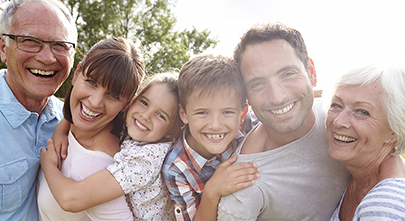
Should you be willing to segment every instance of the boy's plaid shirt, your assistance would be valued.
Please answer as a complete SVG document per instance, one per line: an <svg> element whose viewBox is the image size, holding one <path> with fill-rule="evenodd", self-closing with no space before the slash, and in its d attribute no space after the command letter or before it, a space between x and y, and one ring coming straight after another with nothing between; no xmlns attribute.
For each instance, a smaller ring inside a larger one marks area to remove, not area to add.
<svg viewBox="0 0 405 221"><path fill-rule="evenodd" d="M238 132L234 140L229 145L226 151L222 154L216 156L209 160L206 159L189 147L184 137L185 132L184 128L183 135L169 152L166 156L162 171L163 177L168 188L172 202L175 206L174 212L177 220L189 221L193 219L199 206L200 201L205 184L211 177L220 163L229 158L237 145L242 141L244 136L241 132Z"/></svg>

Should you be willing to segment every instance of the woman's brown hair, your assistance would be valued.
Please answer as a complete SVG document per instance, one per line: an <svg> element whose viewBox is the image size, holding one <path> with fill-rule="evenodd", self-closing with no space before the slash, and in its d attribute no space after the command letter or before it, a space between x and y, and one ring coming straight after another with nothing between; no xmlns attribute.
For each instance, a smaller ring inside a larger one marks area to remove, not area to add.
<svg viewBox="0 0 405 221"><path fill-rule="evenodd" d="M99 42L94 45L85 56L77 70L81 74L88 78L90 78L99 83L113 93L119 95L120 98L124 98L130 100L134 95L139 85L143 78L145 69L144 60L142 55L132 42L123 38L110 38ZM70 106L70 98L73 86L72 84L66 93L63 110L65 119L66 119L73 124ZM120 137L123 127L124 121L123 114L120 112L111 123L113 124L112 134Z"/></svg>

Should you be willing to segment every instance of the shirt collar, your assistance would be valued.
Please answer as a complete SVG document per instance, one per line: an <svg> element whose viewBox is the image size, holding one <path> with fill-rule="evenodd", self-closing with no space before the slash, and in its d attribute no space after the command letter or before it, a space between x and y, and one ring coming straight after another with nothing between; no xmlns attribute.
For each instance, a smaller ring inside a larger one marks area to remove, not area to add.
<svg viewBox="0 0 405 221"><path fill-rule="evenodd" d="M10 124L12 128L15 128L19 126L28 119L31 113L25 109L25 107L17 100L6 82L4 77L5 77L6 70L1 70L0 85L0 110L3 114L8 123Z"/></svg>
<svg viewBox="0 0 405 221"><path fill-rule="evenodd" d="M201 171L201 170L208 160L203 157L195 151L190 147L186 140L186 133L185 135L186 127L183 131L183 135L182 138L185 149L185 153L187 154L189 159L193 166L197 171L199 174Z"/></svg>
<svg viewBox="0 0 405 221"><path fill-rule="evenodd" d="M0 111L4 116L7 121L13 129L21 125L29 118L31 114L36 114L38 117L38 114L29 111L18 101L14 95L6 82L4 77L7 72L7 69L0 70ZM59 121L62 116L59 116L56 111L56 97L52 96L48 100L48 102L41 114L45 117L46 121L49 121L56 117Z"/></svg>
<svg viewBox="0 0 405 221"><path fill-rule="evenodd" d="M199 174L200 173L202 168L208 163L217 160L220 162L222 162L230 157L234 150L237 145L237 140L239 140L243 139L244 135L239 130L235 138L231 142L228 146L226 151L224 153L220 154L217 155L208 160L199 154L188 145L186 138L186 133L187 126L183 131L182 141L185 148L184 147L186 155L187 154L190 161L193 165Z"/></svg>

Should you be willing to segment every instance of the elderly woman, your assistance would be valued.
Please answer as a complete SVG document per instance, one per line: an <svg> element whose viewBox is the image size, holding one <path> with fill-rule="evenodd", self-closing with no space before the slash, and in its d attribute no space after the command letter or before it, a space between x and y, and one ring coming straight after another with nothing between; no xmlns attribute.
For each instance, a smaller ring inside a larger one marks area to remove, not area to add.
<svg viewBox="0 0 405 221"><path fill-rule="evenodd" d="M401 155L405 150L405 69L397 67L384 68L376 66L369 66L361 69L357 69L342 76L336 87L326 121L327 130L329 141L329 153L333 158L343 162L352 175L345 192L338 207L330 220L405 220L405 161Z"/></svg>

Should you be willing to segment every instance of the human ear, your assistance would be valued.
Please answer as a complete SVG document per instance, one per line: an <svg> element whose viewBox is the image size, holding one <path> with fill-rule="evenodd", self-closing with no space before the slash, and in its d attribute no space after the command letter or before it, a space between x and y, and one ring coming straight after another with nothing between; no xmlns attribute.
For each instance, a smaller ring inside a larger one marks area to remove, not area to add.
<svg viewBox="0 0 405 221"><path fill-rule="evenodd" d="M188 121L186 112L183 108L182 105L179 104L179 114L181 119L184 124L188 124Z"/></svg>
<svg viewBox="0 0 405 221"><path fill-rule="evenodd" d="M397 140L397 136L393 131L388 138L384 141L384 143L388 143L387 144L395 142Z"/></svg>
<svg viewBox="0 0 405 221"><path fill-rule="evenodd" d="M0 37L0 51L1 61L6 64L7 60L6 53L6 43L4 39L2 38L4 37Z"/></svg>
<svg viewBox="0 0 405 221"><path fill-rule="evenodd" d="M164 136L166 139L171 139L171 134L168 134Z"/></svg>
<svg viewBox="0 0 405 221"><path fill-rule="evenodd" d="M312 59L313 58L309 58L308 65L308 71L311 84L313 87L317 82L316 70L314 64L314 63Z"/></svg>

